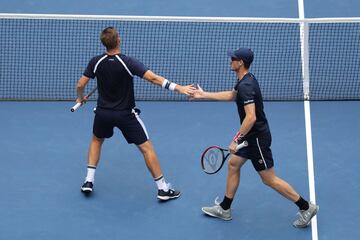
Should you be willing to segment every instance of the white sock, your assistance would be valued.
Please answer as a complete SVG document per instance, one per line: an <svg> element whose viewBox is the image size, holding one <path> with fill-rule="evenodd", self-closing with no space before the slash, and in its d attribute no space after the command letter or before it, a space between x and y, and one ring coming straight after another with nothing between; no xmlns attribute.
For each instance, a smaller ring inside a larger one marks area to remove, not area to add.
<svg viewBox="0 0 360 240"><path fill-rule="evenodd" d="M154 179L156 183L159 190L164 190L166 193L169 189L169 187L165 180L165 179L162 174L160 177Z"/></svg>
<svg viewBox="0 0 360 240"><path fill-rule="evenodd" d="M96 168L96 166L92 166L88 165L87 170L87 175L85 181L94 183L94 179Z"/></svg>

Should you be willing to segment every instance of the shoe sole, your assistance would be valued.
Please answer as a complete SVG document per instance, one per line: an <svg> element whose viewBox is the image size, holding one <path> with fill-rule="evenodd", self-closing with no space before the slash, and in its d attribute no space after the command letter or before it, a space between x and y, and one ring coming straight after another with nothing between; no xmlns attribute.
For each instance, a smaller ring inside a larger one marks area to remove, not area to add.
<svg viewBox="0 0 360 240"><path fill-rule="evenodd" d="M223 220L228 221L232 220L231 216L230 218L224 218L219 216L206 211L206 209L205 211L203 207L202 210L201 208L202 212L209 216L216 218L222 219Z"/></svg>
<svg viewBox="0 0 360 240"><path fill-rule="evenodd" d="M301 225L297 226L293 224L294 227L297 228L305 228L310 224L312 219L317 213L319 209L319 206L317 206L316 209L312 215L308 223L304 225Z"/></svg>
<svg viewBox="0 0 360 240"><path fill-rule="evenodd" d="M179 198L181 194L174 196L169 197L171 196L157 196L158 199L164 201L165 201L178 198L178 196Z"/></svg>
<svg viewBox="0 0 360 240"><path fill-rule="evenodd" d="M81 191L85 193L89 193L93 191L92 188L81 188Z"/></svg>

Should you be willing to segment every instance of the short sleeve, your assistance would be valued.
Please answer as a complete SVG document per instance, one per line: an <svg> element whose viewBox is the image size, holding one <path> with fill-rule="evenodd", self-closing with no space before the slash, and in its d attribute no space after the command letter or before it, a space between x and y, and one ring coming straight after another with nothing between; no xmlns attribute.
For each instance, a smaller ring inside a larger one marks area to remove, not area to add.
<svg viewBox="0 0 360 240"><path fill-rule="evenodd" d="M239 80L234 86L233 90L236 91L238 91L238 87L240 83Z"/></svg>
<svg viewBox="0 0 360 240"><path fill-rule="evenodd" d="M255 101L255 91L254 86L250 83L243 83L245 84L241 84L241 86L239 88L238 92L243 101L244 105L245 105L256 102Z"/></svg>
<svg viewBox="0 0 360 240"><path fill-rule="evenodd" d="M85 70L83 74L85 76L91 78L95 78L94 67L95 69L96 59L94 58L92 58L89 62L86 69Z"/></svg>
<svg viewBox="0 0 360 240"><path fill-rule="evenodd" d="M145 72L149 70L150 69L143 64L143 63L136 59L131 57L127 57L126 62L126 64L132 74L137 76L141 78L144 76Z"/></svg>

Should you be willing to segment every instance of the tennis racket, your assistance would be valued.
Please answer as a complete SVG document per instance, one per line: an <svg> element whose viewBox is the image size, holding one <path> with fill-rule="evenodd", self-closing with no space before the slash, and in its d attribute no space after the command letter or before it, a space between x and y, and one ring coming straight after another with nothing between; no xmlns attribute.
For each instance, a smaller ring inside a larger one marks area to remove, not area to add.
<svg viewBox="0 0 360 240"><path fill-rule="evenodd" d="M77 103L71 108L71 112L74 112L75 111L85 103L86 102L81 102L83 103ZM87 99L93 94L94 94L94 93L97 89L97 87L95 87L95 88L91 90L87 96L84 97Z"/></svg>
<svg viewBox="0 0 360 240"><path fill-rule="evenodd" d="M225 149L218 146L211 146L206 149L203 153L201 157L201 165L204 172L208 174L214 174L218 172L222 167L224 163L230 154L228 149ZM236 151L240 150L240 149L248 146L248 142L246 141L241 142L236 148Z"/></svg>

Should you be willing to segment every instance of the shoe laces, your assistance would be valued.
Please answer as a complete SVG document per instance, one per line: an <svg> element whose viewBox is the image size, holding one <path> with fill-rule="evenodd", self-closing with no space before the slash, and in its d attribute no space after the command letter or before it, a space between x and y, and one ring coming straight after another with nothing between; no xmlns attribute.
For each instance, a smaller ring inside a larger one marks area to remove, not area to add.
<svg viewBox="0 0 360 240"><path fill-rule="evenodd" d="M299 217L298 220L302 222L306 222L305 217L304 219L303 213L306 211L303 210L299 210L301 211L297 212L297 216Z"/></svg>

